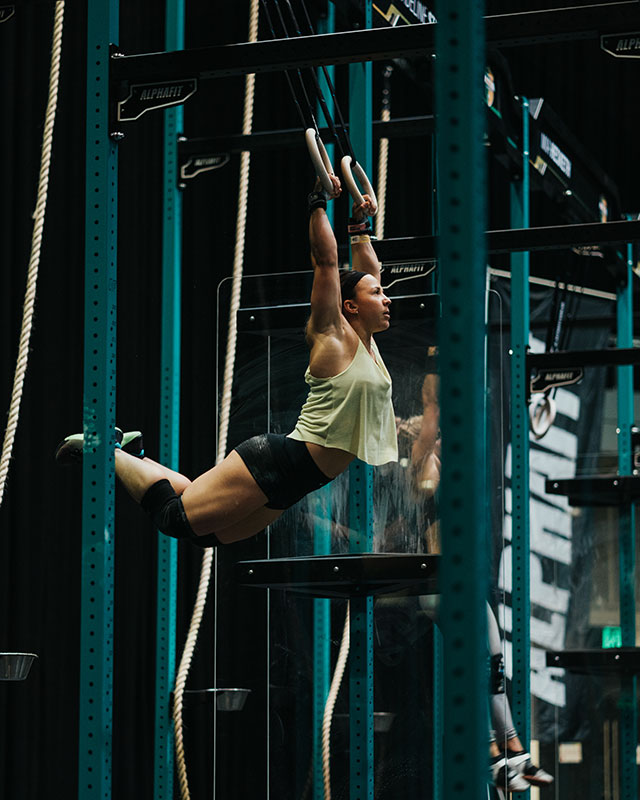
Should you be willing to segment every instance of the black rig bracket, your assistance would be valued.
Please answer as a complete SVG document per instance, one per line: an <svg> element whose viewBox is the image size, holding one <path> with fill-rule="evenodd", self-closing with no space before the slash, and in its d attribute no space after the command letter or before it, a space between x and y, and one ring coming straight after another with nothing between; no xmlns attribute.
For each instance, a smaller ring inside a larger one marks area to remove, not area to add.
<svg viewBox="0 0 640 800"><path fill-rule="evenodd" d="M312 597L343 598L402 592L406 594L423 595L438 593L438 573L439 555L409 554L366 553L356 554L270 559L238 562L235 566L235 577L237 582L246 586L285 590Z"/></svg>

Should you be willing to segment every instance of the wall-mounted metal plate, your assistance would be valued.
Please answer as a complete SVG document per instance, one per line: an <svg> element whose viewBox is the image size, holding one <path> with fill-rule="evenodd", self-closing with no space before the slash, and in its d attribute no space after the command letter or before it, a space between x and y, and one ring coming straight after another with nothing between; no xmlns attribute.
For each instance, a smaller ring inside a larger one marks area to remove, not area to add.
<svg viewBox="0 0 640 800"><path fill-rule="evenodd" d="M358 597L403 591L409 594L422 595L438 593L438 573L439 555L407 554L364 553L345 555L287 558L237 562L235 569L235 576L238 583L261 588L280 589L315 597Z"/></svg>

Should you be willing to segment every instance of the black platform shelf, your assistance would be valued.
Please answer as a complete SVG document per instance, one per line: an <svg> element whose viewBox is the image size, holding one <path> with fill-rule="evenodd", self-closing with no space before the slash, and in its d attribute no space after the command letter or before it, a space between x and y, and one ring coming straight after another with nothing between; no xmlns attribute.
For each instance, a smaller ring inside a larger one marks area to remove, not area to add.
<svg viewBox="0 0 640 800"><path fill-rule="evenodd" d="M547 666L563 668L573 673L582 674L615 675L640 673L640 648L634 647L621 647L617 648L554 651L546 651L546 662Z"/></svg>
<svg viewBox="0 0 640 800"><path fill-rule="evenodd" d="M302 557L245 561L237 562L235 569L235 578L240 584L256 587L286 590L313 597L343 598L401 592L416 595L437 594L438 555L367 553L357 554Z"/></svg>
<svg viewBox="0 0 640 800"><path fill-rule="evenodd" d="M567 496L571 506L616 506L640 501L640 476L601 475L599 476L587 476L570 479L547 479L545 483L546 493Z"/></svg>

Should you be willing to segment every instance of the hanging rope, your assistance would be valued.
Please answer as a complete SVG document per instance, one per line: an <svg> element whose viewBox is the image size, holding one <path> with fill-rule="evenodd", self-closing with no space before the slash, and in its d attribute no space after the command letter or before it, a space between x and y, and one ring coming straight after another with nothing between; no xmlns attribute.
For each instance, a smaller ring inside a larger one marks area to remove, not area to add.
<svg viewBox="0 0 640 800"><path fill-rule="evenodd" d="M227 345L219 426L218 447L216 463L220 463L226 454L237 339L237 314L239 309L244 255L250 164L250 153L246 151L241 153L235 247ZM214 549L208 547L203 554L199 584L189 630L177 674L174 692L175 749L181 798L186 800L190 798L184 749L183 724L182 716L184 691L206 603L211 577ZM246 75L243 121L243 135L251 135L253 120L255 74ZM249 42L257 42L259 0L250 0Z"/></svg>
<svg viewBox="0 0 640 800"><path fill-rule="evenodd" d="M59 84L64 12L64 1L58 0L55 7L49 80L49 89L42 144L40 170L30 256L18 353L7 423L0 460L0 506L2 502L18 423L20 407L28 361L30 338L34 314L36 289L46 209L49 175Z"/></svg>
<svg viewBox="0 0 640 800"><path fill-rule="evenodd" d="M324 710L322 732L322 752L324 787L324 800L331 800L330 750L330 736L333 713L348 658L350 646L350 605L348 600L341 644L330 688Z"/></svg>
<svg viewBox="0 0 640 800"><path fill-rule="evenodd" d="M388 167L389 138L381 137L379 142L378 161L378 183L377 187L378 211L375 221L375 237L380 240L384 238ZM390 89L393 66L389 65L385 68L383 75L383 94L381 114L381 119L383 123L389 122L391 118L390 103L391 98Z"/></svg>

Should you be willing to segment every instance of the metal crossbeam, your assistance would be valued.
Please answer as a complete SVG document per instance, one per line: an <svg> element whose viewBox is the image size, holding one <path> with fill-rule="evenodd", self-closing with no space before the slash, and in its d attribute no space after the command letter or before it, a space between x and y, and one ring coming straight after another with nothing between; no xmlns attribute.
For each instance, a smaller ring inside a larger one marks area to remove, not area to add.
<svg viewBox="0 0 640 800"><path fill-rule="evenodd" d="M123 56L111 59L111 83L159 81L192 78L207 80L239 75L279 71L286 69L414 57L434 53L435 24L388 27L312 36L216 46L179 51ZM585 39L637 29L640 24L640 5L634 0L619 2L485 17L488 45L502 47Z"/></svg>
<svg viewBox="0 0 640 800"><path fill-rule="evenodd" d="M601 350L571 351L558 351L550 353L528 354L527 359L527 367L529 372L534 368L548 367L553 368L588 366L604 366L640 364L640 348L609 348Z"/></svg>
<svg viewBox="0 0 640 800"><path fill-rule="evenodd" d="M640 220L603 223L590 223L556 226L544 226L525 229L497 230L487 232L487 251L494 254L521 251L555 250L580 246L611 245L640 240ZM431 259L436 258L436 238L432 236L411 237L386 239L373 243L380 261L393 261Z"/></svg>
<svg viewBox="0 0 640 800"><path fill-rule="evenodd" d="M233 134L187 139L179 143L179 154L181 161L192 155L199 155L205 153L238 153L244 151L258 152L306 145L300 127L297 128L255 132L249 135ZM374 141L384 138L405 138L429 135L433 133L435 124L433 115L415 117L397 118L387 122L377 120L372 123L372 133ZM325 143L332 141L329 128L319 128L320 135Z"/></svg>

